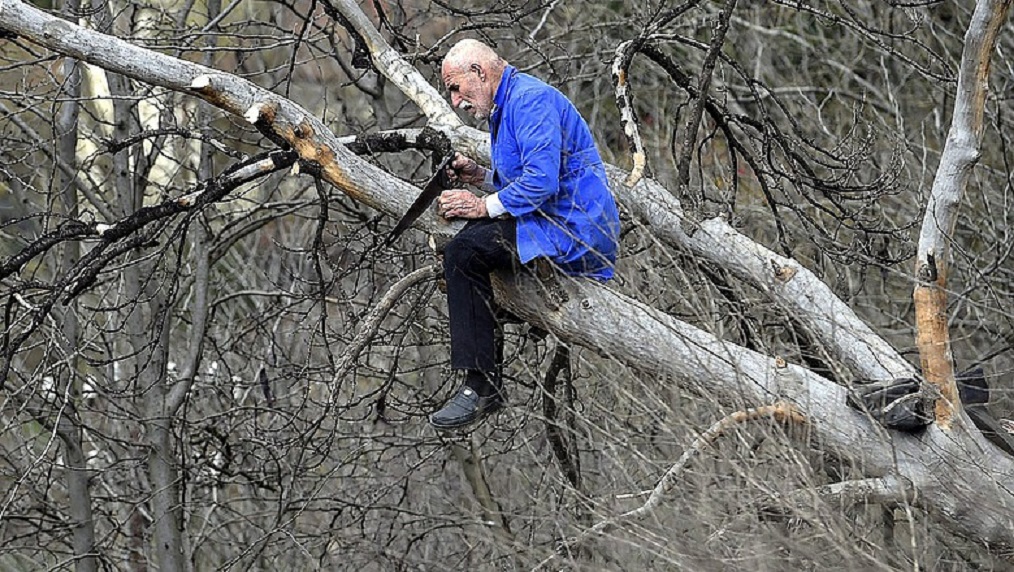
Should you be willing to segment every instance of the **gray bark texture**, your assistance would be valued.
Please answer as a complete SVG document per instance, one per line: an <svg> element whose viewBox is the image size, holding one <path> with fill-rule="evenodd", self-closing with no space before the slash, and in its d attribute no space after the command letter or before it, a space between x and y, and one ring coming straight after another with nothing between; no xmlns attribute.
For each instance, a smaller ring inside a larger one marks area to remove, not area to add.
<svg viewBox="0 0 1014 572"><path fill-rule="evenodd" d="M98 566L95 543L95 531L92 507L93 499L89 483L89 473L82 443L82 431L77 419L65 417L61 419L59 433L66 449L68 490L70 494L70 513L75 521L73 529L74 553L80 556L74 565L77 572L94 572ZM67 99L61 107L57 120L59 135L59 154L74 166L77 142L77 128L80 111L78 100L81 94L82 76L79 63L72 59L67 59L64 64L66 69L67 83L65 92ZM76 399L80 399L82 383L77 374L78 359L74 357L79 350L80 330L77 314L71 311L64 315L65 354L69 360L69 370L64 381L70 388L69 393ZM77 195L78 180L74 174L61 174L62 198L66 215L70 218L77 218L79 214ZM77 263L79 257L78 244L67 244L63 253L63 264L67 269ZM76 13L80 4L75 0L70 0L64 7L67 13Z"/></svg>

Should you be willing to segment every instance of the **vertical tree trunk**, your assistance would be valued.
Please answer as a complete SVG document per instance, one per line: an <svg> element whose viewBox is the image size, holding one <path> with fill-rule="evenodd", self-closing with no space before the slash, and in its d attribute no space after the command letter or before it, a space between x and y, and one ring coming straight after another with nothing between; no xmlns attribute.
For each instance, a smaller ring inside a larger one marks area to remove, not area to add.
<svg viewBox="0 0 1014 572"><path fill-rule="evenodd" d="M172 423L175 410L167 406L169 390L166 379L168 332L168 314L166 293L157 285L158 262L147 260L130 265L123 273L124 290L130 303L126 308L125 337L132 367L128 368L134 392L140 396L139 406L147 458L152 523L149 531L154 560L159 570L183 571L184 567L180 514L179 479L172 439ZM138 167L139 153L132 164L129 148L113 154L113 177L118 205L122 205L124 216L144 207L144 187L133 171ZM114 140L126 140L139 126L135 118L136 108L129 80L125 76L109 75L110 92L114 99Z"/></svg>
<svg viewBox="0 0 1014 572"><path fill-rule="evenodd" d="M935 408L936 423L943 429L949 429L955 416L960 414L960 403L954 378L953 361L947 324L947 304L946 285L949 245L957 219L961 200L972 170L979 158L984 128L984 112L990 68L990 58L1000 29L1006 21L1011 0L979 0L966 34L951 125L934 181L921 229L916 264L917 283L914 292L917 326L917 342L923 374L926 380L938 388L940 395Z"/></svg>
<svg viewBox="0 0 1014 572"><path fill-rule="evenodd" d="M82 442L83 435L77 414L60 417L58 432L65 449L66 475L76 572L94 572L97 568L94 525L87 463ZM70 165L71 173L57 171L54 188L60 192L66 217L70 220L76 220L79 214L76 171L77 128L81 90L81 71L77 60L66 58L63 62L63 74L65 78L64 101L56 118L55 128L59 155ZM62 319L63 335L63 352L68 360L64 383L69 384L68 400L76 406L82 396L82 382L78 374L78 361L77 357L80 326L78 320L75 304L71 303L66 308ZM65 270L73 267L79 259L79 242L69 242L63 245L61 264ZM79 0L65 0L63 9L70 17L80 12Z"/></svg>
<svg viewBox="0 0 1014 572"><path fill-rule="evenodd" d="M181 377L172 388L168 397L168 407L174 416L179 409L193 382L202 359L204 340L208 323L208 301L210 274L210 260L207 229L199 218L193 223L191 254L195 270L193 281L193 297L191 303L191 330ZM181 528L181 536L186 572L193 572L195 555L188 528L191 522L186 501L188 490L182 485ZM198 181L209 181L213 176L213 147L200 141L197 175ZM209 18L221 12L221 0L209 0L207 4ZM197 107L198 123L206 126L212 117L202 107ZM211 65L213 52L208 52L204 58L204 65ZM208 40L208 45L214 47L217 42L217 36L212 35ZM177 458L181 458L185 453L181 450ZM210 129L205 128L210 136Z"/></svg>

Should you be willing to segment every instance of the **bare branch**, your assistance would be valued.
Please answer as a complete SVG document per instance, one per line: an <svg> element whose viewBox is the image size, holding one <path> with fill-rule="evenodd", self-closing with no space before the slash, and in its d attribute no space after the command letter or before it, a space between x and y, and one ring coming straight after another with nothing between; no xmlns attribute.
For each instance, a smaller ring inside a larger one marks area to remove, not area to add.
<svg viewBox="0 0 1014 572"><path fill-rule="evenodd" d="M389 288L382 298L372 308L366 318L362 321L356 334L336 364L331 386L335 396L341 388L341 381L355 363L363 350L376 334L385 316L391 311L408 289L424 281L433 279L441 273L443 268L438 264L433 264L416 270L408 274Z"/></svg>
<svg viewBox="0 0 1014 572"><path fill-rule="evenodd" d="M792 506L813 505L818 499L829 504L837 504L842 510L864 503L883 504L910 504L916 501L916 489L910 481L897 475L891 474L881 477L838 482L808 490L800 489L777 499Z"/></svg>
<svg viewBox="0 0 1014 572"><path fill-rule="evenodd" d="M417 105L427 116L432 126L436 128L452 128L461 126L461 121L455 114L448 103L433 86L423 79L420 73L401 57L399 53L390 46L354 0L322 0L322 4L327 12L334 17L339 13L352 26L354 33L363 39L368 47L372 63L376 69L386 77Z"/></svg>
<svg viewBox="0 0 1014 572"><path fill-rule="evenodd" d="M700 0L692 0L669 10L653 19L636 38L626 41L617 46L611 70L613 81L615 85L615 100L620 113L620 123L631 147L633 158L633 168L625 183L629 186L634 186L646 175L650 176L647 166L647 158L637 125L637 120L630 91L629 70L633 58L641 49L660 29L679 16L697 5Z"/></svg>
<svg viewBox="0 0 1014 572"><path fill-rule="evenodd" d="M980 154L984 127L983 117L988 88L991 56L1001 28L1006 23L1011 0L979 0L966 34L951 125L936 174L921 228L915 271L918 282L914 291L917 325L917 339L923 376L939 390L941 396L936 403L936 422L944 429L949 429L954 418L961 415L947 321L947 267L951 241L965 187Z"/></svg>
<svg viewBox="0 0 1014 572"><path fill-rule="evenodd" d="M565 552L572 546L580 543L592 536L604 533L630 520L646 517L659 506L668 492L674 487L691 458L710 445L733 426L758 419L769 418L781 423L805 423L805 418L792 403L781 403L734 412L719 420L697 437L676 462L664 474L651 492L648 499L640 507L601 521L558 548L557 553L542 561L535 569L542 568L558 555Z"/></svg>

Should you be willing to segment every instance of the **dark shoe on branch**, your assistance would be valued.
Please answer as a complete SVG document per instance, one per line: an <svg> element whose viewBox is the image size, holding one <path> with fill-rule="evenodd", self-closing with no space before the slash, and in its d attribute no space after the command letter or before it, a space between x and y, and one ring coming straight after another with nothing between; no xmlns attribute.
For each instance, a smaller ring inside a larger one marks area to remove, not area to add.
<svg viewBox="0 0 1014 572"><path fill-rule="evenodd" d="M866 411L878 422L888 428L911 432L921 429L933 421L933 397L922 391L919 380L914 378L897 378L899 379L873 381L857 380L848 395L847 401L850 406L861 411Z"/></svg>
<svg viewBox="0 0 1014 572"><path fill-rule="evenodd" d="M988 402L990 398L988 385L982 367L978 366L955 375L957 385L961 402L966 405L980 404L984 404Z"/></svg>
<svg viewBox="0 0 1014 572"><path fill-rule="evenodd" d="M468 426L479 421L487 415L500 409L504 406L504 399L499 391L489 396L480 396L474 389L467 387L462 387L457 392L440 410L430 415L429 420L431 425L438 429L456 429Z"/></svg>

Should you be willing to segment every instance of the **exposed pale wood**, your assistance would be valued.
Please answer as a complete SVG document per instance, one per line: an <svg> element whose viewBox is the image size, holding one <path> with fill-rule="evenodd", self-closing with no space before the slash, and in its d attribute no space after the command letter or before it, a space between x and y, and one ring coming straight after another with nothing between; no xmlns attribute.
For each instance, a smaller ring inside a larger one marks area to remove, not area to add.
<svg viewBox="0 0 1014 572"><path fill-rule="evenodd" d="M0 26L48 48L138 80L196 96L228 112L244 118L252 108L257 108L259 128L292 146L302 159L320 164L323 178L360 202L392 215L400 215L411 203L419 192L418 188L390 176L382 170L357 157L338 142L336 137L322 122L300 106L238 77L137 46L57 18L18 0L1 0L0 5ZM420 218L420 226L447 228L433 212Z"/></svg>
<svg viewBox="0 0 1014 572"><path fill-rule="evenodd" d="M937 387L941 397L936 402L935 415L937 424L946 429L950 428L954 418L961 415L947 324L947 303L946 286L949 245L958 216L961 200L973 169L979 158L984 126L983 115L987 95L991 56L999 31L1007 19L1011 0L979 0L965 35L952 121L937 170L920 232L915 271L918 281L913 294L916 313L917 339L923 375L927 381Z"/></svg>

